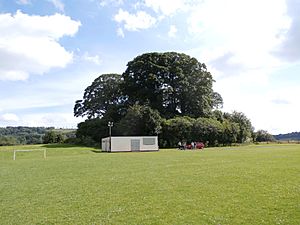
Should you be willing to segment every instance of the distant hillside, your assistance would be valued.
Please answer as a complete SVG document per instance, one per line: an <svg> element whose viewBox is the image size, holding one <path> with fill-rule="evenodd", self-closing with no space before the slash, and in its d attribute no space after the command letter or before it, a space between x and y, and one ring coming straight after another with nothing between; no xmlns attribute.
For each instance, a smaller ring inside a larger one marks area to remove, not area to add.
<svg viewBox="0 0 300 225"><path fill-rule="evenodd" d="M292 140L299 141L300 139L300 132L291 132L293 133L281 134L277 135L273 135L276 140Z"/></svg>
<svg viewBox="0 0 300 225"><path fill-rule="evenodd" d="M64 133L62 134L68 133L72 133L76 132L76 129L61 128L57 128L59 129L53 129L54 131Z"/></svg>
<svg viewBox="0 0 300 225"><path fill-rule="evenodd" d="M74 129L56 129L53 127L31 127L20 126L16 127L0 127L0 146L6 145L10 145L31 144L39 144L43 143L43 138L46 133L52 130L56 132L61 133L65 136L66 139L70 138L74 138L76 130Z"/></svg>

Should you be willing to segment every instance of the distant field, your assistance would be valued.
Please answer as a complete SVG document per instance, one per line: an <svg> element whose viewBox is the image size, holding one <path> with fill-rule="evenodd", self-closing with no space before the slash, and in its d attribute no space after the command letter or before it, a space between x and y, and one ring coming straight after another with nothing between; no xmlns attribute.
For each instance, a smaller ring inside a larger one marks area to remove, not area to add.
<svg viewBox="0 0 300 225"><path fill-rule="evenodd" d="M0 224L223 224L300 224L300 145L293 144L287 145L265 145L241 146L239 147L213 148L197 151L162 150L158 152L134 153L97 153L96 149L71 146L47 145L31 146L0 147ZM17 153L17 161L12 161L13 149L35 149L47 148L47 159L43 159L41 151Z"/></svg>

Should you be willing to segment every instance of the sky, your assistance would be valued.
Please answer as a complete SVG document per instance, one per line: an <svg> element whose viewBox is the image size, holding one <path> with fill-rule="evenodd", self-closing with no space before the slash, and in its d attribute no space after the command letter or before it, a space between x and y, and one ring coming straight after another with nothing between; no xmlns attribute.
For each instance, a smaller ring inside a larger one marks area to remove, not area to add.
<svg viewBox="0 0 300 225"><path fill-rule="evenodd" d="M63 128L76 128L78 123L85 119L73 117L73 109L75 101L82 98L85 89L100 75L106 73L121 73L125 71L127 62L144 53L151 52L166 52L173 51L187 54L206 64L214 79L214 90L220 93L225 104L221 111L228 112L238 111L244 113L251 121L256 130L263 129L275 134L300 131L300 100L300 0L119 0L0 0L0 127L11 126L39 126Z"/></svg>

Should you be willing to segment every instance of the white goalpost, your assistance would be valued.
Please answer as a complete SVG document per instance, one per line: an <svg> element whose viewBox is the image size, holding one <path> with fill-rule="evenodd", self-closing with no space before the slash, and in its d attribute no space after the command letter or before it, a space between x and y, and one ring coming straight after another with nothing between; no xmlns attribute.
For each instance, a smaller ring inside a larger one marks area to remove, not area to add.
<svg viewBox="0 0 300 225"><path fill-rule="evenodd" d="M14 150L13 153L13 160L16 160L16 153L19 152L30 152L39 151L43 151L43 158L46 159L46 149L36 149L34 150Z"/></svg>

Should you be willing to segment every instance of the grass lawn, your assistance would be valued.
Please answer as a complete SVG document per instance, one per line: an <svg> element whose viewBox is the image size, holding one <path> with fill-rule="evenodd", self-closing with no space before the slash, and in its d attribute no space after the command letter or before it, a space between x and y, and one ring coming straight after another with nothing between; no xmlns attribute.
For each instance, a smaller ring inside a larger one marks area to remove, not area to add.
<svg viewBox="0 0 300 225"><path fill-rule="evenodd" d="M300 224L300 145L289 145L263 145L206 149L202 151L161 150L160 152L132 153L98 153L91 148L68 146L32 146L0 147L0 224L183 224ZM13 154L12 149L35 149L47 148L47 158L43 159L43 151L29 152L18 152L16 161L12 160Z"/></svg>

